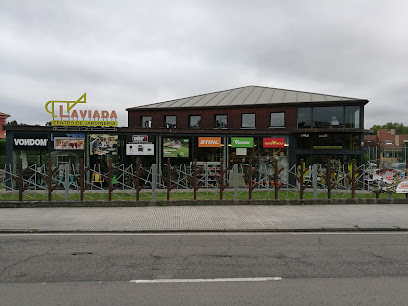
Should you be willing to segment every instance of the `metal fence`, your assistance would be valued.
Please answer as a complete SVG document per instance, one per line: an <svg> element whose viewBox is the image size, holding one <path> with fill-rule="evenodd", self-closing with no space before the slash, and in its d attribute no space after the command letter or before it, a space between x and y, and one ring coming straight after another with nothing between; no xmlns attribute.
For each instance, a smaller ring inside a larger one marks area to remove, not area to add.
<svg viewBox="0 0 408 306"><path fill-rule="evenodd" d="M12 171L11 165L6 165L0 174L0 200L43 200L47 201L70 200L88 201L93 200L124 200L137 201L144 200L249 199L302 199L344 197L378 197L374 178L381 170L374 164L356 166L354 161L349 165L331 165L330 161L325 165L316 164L306 168L303 162L290 168L280 167L276 159L268 169L251 161L247 164L236 164L228 168L223 168L223 161L218 165L202 165L195 162L176 166L171 164L170 159L163 165L152 165L148 167L142 167L138 158L135 164L127 166L121 165L114 167L110 161L107 170L103 171L98 167L89 168L84 165L82 159L77 171L68 164L56 167L49 158L47 165L22 167L21 159L16 170ZM400 173L395 173L395 182L402 178Z"/></svg>

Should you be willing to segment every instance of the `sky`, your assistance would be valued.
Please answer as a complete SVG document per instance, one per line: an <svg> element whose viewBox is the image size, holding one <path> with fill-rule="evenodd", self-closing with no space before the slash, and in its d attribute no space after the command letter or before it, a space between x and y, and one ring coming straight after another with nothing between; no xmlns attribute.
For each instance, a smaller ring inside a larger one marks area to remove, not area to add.
<svg viewBox="0 0 408 306"><path fill-rule="evenodd" d="M48 100L77 100L85 91L87 96L86 109L116 110L120 126L127 126L126 108L251 85L288 89L365 99L370 100L365 109L365 128L390 122L408 123L406 107L408 102L408 1L402 0L289 0L207 0L203 1L105 0L90 1L86 0L0 0L0 112L11 115L10 119L22 123L43 125L52 118L43 107Z"/></svg>

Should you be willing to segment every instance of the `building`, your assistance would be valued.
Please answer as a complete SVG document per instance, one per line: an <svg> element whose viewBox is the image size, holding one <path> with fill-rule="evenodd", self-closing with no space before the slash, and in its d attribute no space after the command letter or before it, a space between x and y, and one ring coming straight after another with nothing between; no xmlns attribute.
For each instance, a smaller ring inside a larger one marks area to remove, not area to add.
<svg viewBox="0 0 408 306"><path fill-rule="evenodd" d="M7 124L6 123L6 119L11 116L10 115L3 113L0 112L0 139L4 139L5 137L5 131L3 129L3 125Z"/></svg>
<svg viewBox="0 0 408 306"><path fill-rule="evenodd" d="M368 100L322 94L256 86L238 88L157 103L128 108L128 125L130 130L169 139L189 139L190 155L201 161L218 160L223 156L230 163L241 162L249 158L264 160L277 156L286 159L288 165L299 163L301 159L311 163L325 162L328 158L345 162L354 158L362 162L362 147L364 128L364 106ZM217 145L211 147L207 144L203 145L199 141L200 137L221 138L221 146ZM254 140L243 151L233 143L238 138L250 138ZM162 150L158 149L158 154L162 154ZM275 142L285 145L271 144Z"/></svg>
<svg viewBox="0 0 408 306"><path fill-rule="evenodd" d="M393 164L402 163L406 163L408 155L408 135L406 134L397 135L395 129L379 129L376 135L364 135L364 145L371 161L380 160L381 165L386 166Z"/></svg>
<svg viewBox="0 0 408 306"><path fill-rule="evenodd" d="M316 163L326 163L329 159L337 163L350 163L353 158L360 164L363 160L363 149L362 145L364 134L364 107L369 100L283 89L255 86L247 86L238 88L128 108L128 127L106 126L105 120L92 114L92 123L79 118L84 111L79 109L83 104L76 106L76 101L50 101L45 105L52 103L68 103L65 112L62 104L54 110L60 110L60 120L54 120L57 115L52 108L53 124L58 126L43 127L27 126L7 126L7 163L11 163L15 166L17 159L30 153L32 163L42 163L46 157L51 157L54 163L59 165L68 164L78 168L79 159L84 158L86 166L103 168L111 157L115 164L135 165L136 158L140 158L144 167L157 163L159 171L169 158L172 165L185 165L189 167L195 159L199 164L218 167L223 159L224 167L236 164L243 165L250 161L265 173L272 173L272 162L277 159L280 166L286 169L285 173L303 160L307 166ZM83 122L89 122L89 126L84 126Z"/></svg>

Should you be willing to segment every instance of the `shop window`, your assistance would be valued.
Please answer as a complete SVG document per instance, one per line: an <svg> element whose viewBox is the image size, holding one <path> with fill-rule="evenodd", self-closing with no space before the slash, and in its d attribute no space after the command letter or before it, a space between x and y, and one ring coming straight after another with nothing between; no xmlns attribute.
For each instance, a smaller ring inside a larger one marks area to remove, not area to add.
<svg viewBox="0 0 408 306"><path fill-rule="evenodd" d="M275 113L270 113L270 127L285 127L285 113L283 112L279 112Z"/></svg>
<svg viewBox="0 0 408 306"><path fill-rule="evenodd" d="M336 107L313 107L313 121L314 127L319 128L340 128L344 127L344 107L340 106Z"/></svg>
<svg viewBox="0 0 408 306"><path fill-rule="evenodd" d="M176 128L176 116L172 115L168 116L165 116L165 124L166 128Z"/></svg>
<svg viewBox="0 0 408 306"><path fill-rule="evenodd" d="M141 119L141 127L144 128L151 128L152 124L152 117L150 116L142 116Z"/></svg>
<svg viewBox="0 0 408 306"><path fill-rule="evenodd" d="M215 128L227 128L227 115L215 115Z"/></svg>
<svg viewBox="0 0 408 306"><path fill-rule="evenodd" d="M345 109L345 127L348 128L360 128L360 106L346 106Z"/></svg>
<svg viewBox="0 0 408 306"><path fill-rule="evenodd" d="M298 128L311 128L312 126L312 109L311 107L307 107L305 108L298 108L298 112L297 121Z"/></svg>
<svg viewBox="0 0 408 306"><path fill-rule="evenodd" d="M255 114L251 113L244 113L243 115L242 113L241 127L244 128L255 128Z"/></svg>
<svg viewBox="0 0 408 306"><path fill-rule="evenodd" d="M201 116L199 115L193 115L189 117L189 125L191 129L200 129L201 127Z"/></svg>

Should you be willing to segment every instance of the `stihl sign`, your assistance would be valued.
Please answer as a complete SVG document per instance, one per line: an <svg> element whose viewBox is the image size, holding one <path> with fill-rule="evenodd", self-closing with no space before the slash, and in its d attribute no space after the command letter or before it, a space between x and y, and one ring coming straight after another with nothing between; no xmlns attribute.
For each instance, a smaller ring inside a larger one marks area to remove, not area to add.
<svg viewBox="0 0 408 306"><path fill-rule="evenodd" d="M198 146L201 147L221 147L221 137L199 137Z"/></svg>

